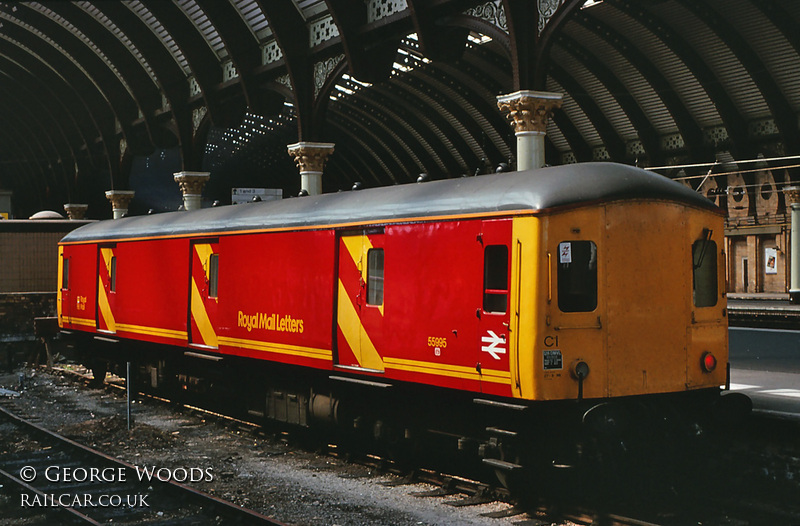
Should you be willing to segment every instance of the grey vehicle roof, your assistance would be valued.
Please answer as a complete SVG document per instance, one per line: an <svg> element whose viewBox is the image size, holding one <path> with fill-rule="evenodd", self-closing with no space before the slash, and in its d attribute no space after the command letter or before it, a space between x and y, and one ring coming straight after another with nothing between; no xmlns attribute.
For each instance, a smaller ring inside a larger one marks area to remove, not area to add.
<svg viewBox="0 0 800 526"><path fill-rule="evenodd" d="M230 206L215 207L189 212L174 212L97 222L77 229L64 237L62 242L107 241L138 238L212 234L241 231L324 227L335 225L376 224L423 218L489 214L516 211L540 212L593 203L629 199L654 199L678 202L694 207L720 211L711 201L687 187L660 175L630 166L611 163L581 163L524 171L410 184Z"/></svg>

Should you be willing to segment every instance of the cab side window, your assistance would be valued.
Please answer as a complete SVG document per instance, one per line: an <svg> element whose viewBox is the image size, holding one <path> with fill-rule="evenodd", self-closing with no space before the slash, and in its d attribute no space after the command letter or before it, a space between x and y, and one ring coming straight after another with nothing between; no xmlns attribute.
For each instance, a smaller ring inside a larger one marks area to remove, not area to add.
<svg viewBox="0 0 800 526"><path fill-rule="evenodd" d="M708 307L715 306L717 302L717 257L716 242L704 239L696 241L692 246L693 264L693 302L696 307Z"/></svg>
<svg viewBox="0 0 800 526"><path fill-rule="evenodd" d="M61 287L63 291L69 289L69 267L70 259L66 257L62 256L63 261L62 264L62 283Z"/></svg>
<svg viewBox="0 0 800 526"><path fill-rule="evenodd" d="M211 254L209 258L209 275L208 296L211 298L218 298L218 280L219 258L219 254Z"/></svg>
<svg viewBox="0 0 800 526"><path fill-rule="evenodd" d="M116 292L116 283L117 265L116 256L112 256L110 261L109 278L109 292Z"/></svg>
<svg viewBox="0 0 800 526"><path fill-rule="evenodd" d="M484 284L483 307L483 312L504 313L507 311L508 283L508 247L505 245L490 245L485 248L484 257Z"/></svg>
<svg viewBox="0 0 800 526"><path fill-rule="evenodd" d="M384 249L369 249L367 257L368 262L367 277L367 304L378 306L383 305L384 299Z"/></svg>
<svg viewBox="0 0 800 526"><path fill-rule="evenodd" d="M557 281L558 303L559 309L563 312L592 312L597 306L597 248L595 243L591 241L565 241L558 244L557 269Z"/></svg>

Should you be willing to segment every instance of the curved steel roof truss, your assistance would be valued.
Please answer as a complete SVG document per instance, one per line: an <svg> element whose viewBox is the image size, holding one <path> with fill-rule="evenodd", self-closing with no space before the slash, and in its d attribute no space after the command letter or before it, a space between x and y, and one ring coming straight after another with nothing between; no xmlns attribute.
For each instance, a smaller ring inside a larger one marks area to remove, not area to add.
<svg viewBox="0 0 800 526"><path fill-rule="evenodd" d="M374 0L42 0L0 3L0 71L14 80L4 83L0 112L16 130L0 134L0 180L13 187L23 216L42 203L56 209L58 197L46 193L63 187L67 195L82 195L85 186L106 180L111 187L126 188L132 158L159 148L179 148L182 169L200 170L209 128L236 130L251 114L284 127L269 140L256 140L231 154L230 162L253 174L253 186L270 169L268 180L294 191L298 178L282 140L333 142L337 151L325 168L325 189L362 181L372 186L412 181L420 171L439 178L490 170L493 164L515 158L515 134L494 99L517 89L552 89L564 93L564 105L551 119L545 144L549 164L601 159L655 165L787 155L800 150L800 31L800 4L792 0L627 0L536 2L528 0L452 0L389 2ZM285 120L284 103L289 104L295 118ZM104 188L95 188L93 196L102 202ZM225 180L210 186L224 193ZM10 185L15 173L26 180ZM287 124L298 131L287 135Z"/></svg>

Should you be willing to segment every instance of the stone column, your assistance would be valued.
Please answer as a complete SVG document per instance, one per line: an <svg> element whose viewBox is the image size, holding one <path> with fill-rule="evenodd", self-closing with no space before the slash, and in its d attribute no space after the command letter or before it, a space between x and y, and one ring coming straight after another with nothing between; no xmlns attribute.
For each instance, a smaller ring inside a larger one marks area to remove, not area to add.
<svg viewBox="0 0 800 526"><path fill-rule="evenodd" d="M517 142L517 170L521 171L531 169L540 168L545 165L545 138L547 124L554 110L560 108L562 104L562 94L550 92L530 91L525 90L497 97L498 106L501 111L508 112L508 119L513 123Z"/></svg>
<svg viewBox="0 0 800 526"><path fill-rule="evenodd" d="M306 190L309 195L318 195L322 193L322 177L324 165L328 158L334 151L334 143L300 142L288 146L288 152L294 159L299 168L301 179L301 191Z"/></svg>
<svg viewBox="0 0 800 526"><path fill-rule="evenodd" d="M182 171L174 174L174 180L179 184L183 197L184 209L187 211L197 210L201 209L203 188L210 178L210 172L194 172Z"/></svg>
<svg viewBox="0 0 800 526"><path fill-rule="evenodd" d="M116 219L122 218L127 213L130 202L133 198L135 192L130 190L110 190L105 193L106 197L112 204L113 218Z"/></svg>
<svg viewBox="0 0 800 526"><path fill-rule="evenodd" d="M795 304L800 303L800 186L791 186L783 189L787 205L791 210L791 223L790 246L789 256L791 264L790 271L790 285L789 289L790 301Z"/></svg>
<svg viewBox="0 0 800 526"><path fill-rule="evenodd" d="M70 220L81 220L85 218L85 215L88 208L88 204L82 204L68 203L64 205L64 209L66 212Z"/></svg>

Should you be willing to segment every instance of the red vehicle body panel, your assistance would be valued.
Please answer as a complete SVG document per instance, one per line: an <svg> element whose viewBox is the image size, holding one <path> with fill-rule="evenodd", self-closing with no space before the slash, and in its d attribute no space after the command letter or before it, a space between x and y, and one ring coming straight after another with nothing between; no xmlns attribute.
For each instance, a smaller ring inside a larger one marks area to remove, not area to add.
<svg viewBox="0 0 800 526"><path fill-rule="evenodd" d="M333 307L333 259L335 235L331 230L225 236L220 238L219 325L220 352L319 368L331 368L331 314Z"/></svg>
<svg viewBox="0 0 800 526"><path fill-rule="evenodd" d="M388 225L354 231L327 229L261 233L239 233L209 237L118 241L111 244L116 262L116 289L110 302L118 337L303 366L506 396L511 396L509 364L504 345L510 314L483 311L485 245L511 245L511 219L481 220L477 219ZM96 299L103 278L97 279L101 244L64 245L64 257L70 259L70 289L62 289L62 327L96 333L95 316L102 316ZM383 276L369 278L371 284L384 286L381 305L367 303L367 266L370 250L384 250ZM217 297L210 297L210 254L218 257ZM482 351L490 334L497 338L491 353Z"/></svg>
<svg viewBox="0 0 800 526"><path fill-rule="evenodd" d="M61 315L60 320L64 328L78 330L94 332L96 328L97 297L96 292L98 276L96 267L97 251L97 245L92 244L63 247L63 264L69 263L69 288L64 288L63 283L60 293L59 311Z"/></svg>

